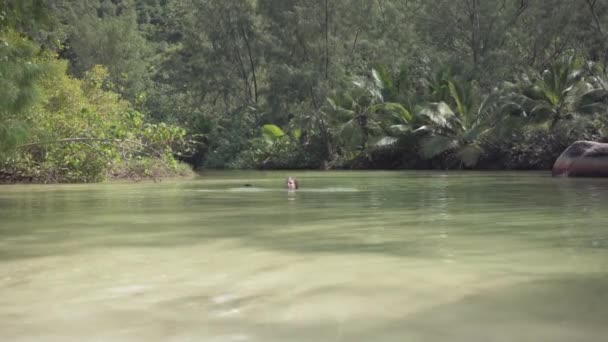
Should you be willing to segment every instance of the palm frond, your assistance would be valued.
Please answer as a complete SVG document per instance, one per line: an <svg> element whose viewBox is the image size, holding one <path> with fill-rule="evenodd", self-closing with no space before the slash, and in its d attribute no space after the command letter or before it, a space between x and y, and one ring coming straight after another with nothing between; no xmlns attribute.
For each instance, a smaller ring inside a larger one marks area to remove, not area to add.
<svg viewBox="0 0 608 342"><path fill-rule="evenodd" d="M419 111L418 115L428 120L432 124L440 127L444 127L451 128L451 121L454 119L455 115L451 108L444 102L439 102L437 103L432 103L424 107Z"/></svg>
<svg viewBox="0 0 608 342"><path fill-rule="evenodd" d="M369 112L372 113L383 111L389 112L392 116L400 122L408 123L412 121L413 118L410 112L402 105L398 103L386 102L388 103L380 103L369 107Z"/></svg>
<svg viewBox="0 0 608 342"><path fill-rule="evenodd" d="M482 132L483 132L489 128L481 125L476 125L464 131L461 136L463 141L467 142L471 142L478 141Z"/></svg>
<svg viewBox="0 0 608 342"><path fill-rule="evenodd" d="M543 91L538 85L534 85L534 86L525 87L522 92L522 95L529 99L537 101L546 100L547 100L546 94Z"/></svg>
<svg viewBox="0 0 608 342"><path fill-rule="evenodd" d="M584 93L576 99L575 107L580 111L585 113L589 113L604 112L608 106L608 91L601 89L593 89Z"/></svg>
<svg viewBox="0 0 608 342"><path fill-rule="evenodd" d="M383 89L385 83L382 76L380 75L376 69L372 69L371 74L372 83L374 87L375 88L379 90Z"/></svg>
<svg viewBox="0 0 608 342"><path fill-rule="evenodd" d="M384 136L378 138L373 141L370 145L375 148L385 148L393 146L398 143L398 138L390 136Z"/></svg>
<svg viewBox="0 0 608 342"><path fill-rule="evenodd" d="M448 86L450 94L456 105L456 114L462 117L466 116L467 109L464 104L462 96L458 90L454 82L452 81L448 81Z"/></svg>
<svg viewBox="0 0 608 342"><path fill-rule="evenodd" d="M413 132L410 126L409 125L405 125L399 124L401 125L393 125L389 126L389 132L393 135L400 135L407 134Z"/></svg>
<svg viewBox="0 0 608 342"><path fill-rule="evenodd" d="M538 121L547 120L553 117L556 113L554 108L546 103L538 103L536 106L531 109L530 114L531 119L534 120Z"/></svg>
<svg viewBox="0 0 608 342"><path fill-rule="evenodd" d="M378 64L371 72L375 72L375 77L379 80L380 84L379 87L381 88L382 92L385 96L384 97L390 100L395 100L396 94L397 96L398 91L395 86L395 83L387 66L382 64Z"/></svg>

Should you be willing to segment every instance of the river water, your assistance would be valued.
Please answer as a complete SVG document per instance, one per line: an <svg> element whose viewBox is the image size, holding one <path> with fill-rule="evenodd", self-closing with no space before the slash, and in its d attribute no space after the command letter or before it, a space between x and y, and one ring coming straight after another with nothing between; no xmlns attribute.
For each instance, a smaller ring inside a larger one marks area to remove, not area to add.
<svg viewBox="0 0 608 342"><path fill-rule="evenodd" d="M153 183L73 185L13 185L0 187L0 341L506 341L605 341L608 331L608 179L553 179L545 173L371 172L293 172L205 172L194 180ZM297 176L301 188L291 192L284 189L286 175Z"/></svg>

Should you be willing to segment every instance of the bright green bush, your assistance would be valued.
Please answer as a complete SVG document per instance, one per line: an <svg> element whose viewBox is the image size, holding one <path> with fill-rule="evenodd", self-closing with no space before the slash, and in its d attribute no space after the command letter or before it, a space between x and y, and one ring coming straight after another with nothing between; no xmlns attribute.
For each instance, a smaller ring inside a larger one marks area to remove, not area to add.
<svg viewBox="0 0 608 342"><path fill-rule="evenodd" d="M111 177L125 175L115 170L130 169L129 175L140 172L139 176L168 175L183 171L173 156L174 149L184 148L185 130L165 123L153 124L145 122L144 115L134 110L133 106L116 93L107 90L108 70L101 66L95 66L80 80L67 74L67 61L59 60L38 50L38 52L16 53L15 61L38 67L23 67L22 72L12 70L11 80L4 80L0 85L7 92L2 96L10 96L2 103L0 122L2 149L5 155L1 162L4 169L17 171L41 182L97 182ZM36 49L34 45L17 36L9 36L11 44L23 44L14 50ZM155 167L126 167L134 164L132 160L143 161ZM24 126L24 138L18 139L16 125Z"/></svg>

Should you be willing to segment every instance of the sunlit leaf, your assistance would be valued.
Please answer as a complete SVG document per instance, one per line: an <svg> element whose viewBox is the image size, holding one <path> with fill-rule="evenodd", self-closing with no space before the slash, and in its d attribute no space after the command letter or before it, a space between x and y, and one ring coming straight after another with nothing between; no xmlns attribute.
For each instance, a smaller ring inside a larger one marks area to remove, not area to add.
<svg viewBox="0 0 608 342"><path fill-rule="evenodd" d="M378 147L382 148L391 146L395 145L398 141L398 139L394 137L389 136L379 137L376 141L375 140L372 144L373 147Z"/></svg>
<svg viewBox="0 0 608 342"><path fill-rule="evenodd" d="M299 128L297 128L292 131L292 136L296 139L300 139L300 138L302 134L302 130Z"/></svg>
<svg viewBox="0 0 608 342"><path fill-rule="evenodd" d="M262 133L264 137L267 141L271 142L275 141L285 135L285 134L281 128L273 124L267 124L263 126L262 127Z"/></svg>
<svg viewBox="0 0 608 342"><path fill-rule="evenodd" d="M455 116L454 112L451 109L445 102L440 102L436 103L432 103L424 107L419 111L418 115L426 118L433 124L442 127L450 127L449 123Z"/></svg>

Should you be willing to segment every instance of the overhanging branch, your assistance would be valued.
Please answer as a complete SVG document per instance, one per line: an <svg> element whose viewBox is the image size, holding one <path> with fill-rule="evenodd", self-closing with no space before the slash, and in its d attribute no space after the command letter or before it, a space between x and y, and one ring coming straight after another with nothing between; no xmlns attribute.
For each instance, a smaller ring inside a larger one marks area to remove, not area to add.
<svg viewBox="0 0 608 342"><path fill-rule="evenodd" d="M155 153L159 156L163 153L145 144L138 141L128 140L115 139L101 138L88 138L80 137L78 138L69 138L54 140L47 141L43 141L18 145L14 148L21 149L30 148L38 146L47 145L69 143L79 143L96 142L100 142L110 144L120 148L125 147L119 144L124 143L137 145L149 150Z"/></svg>

